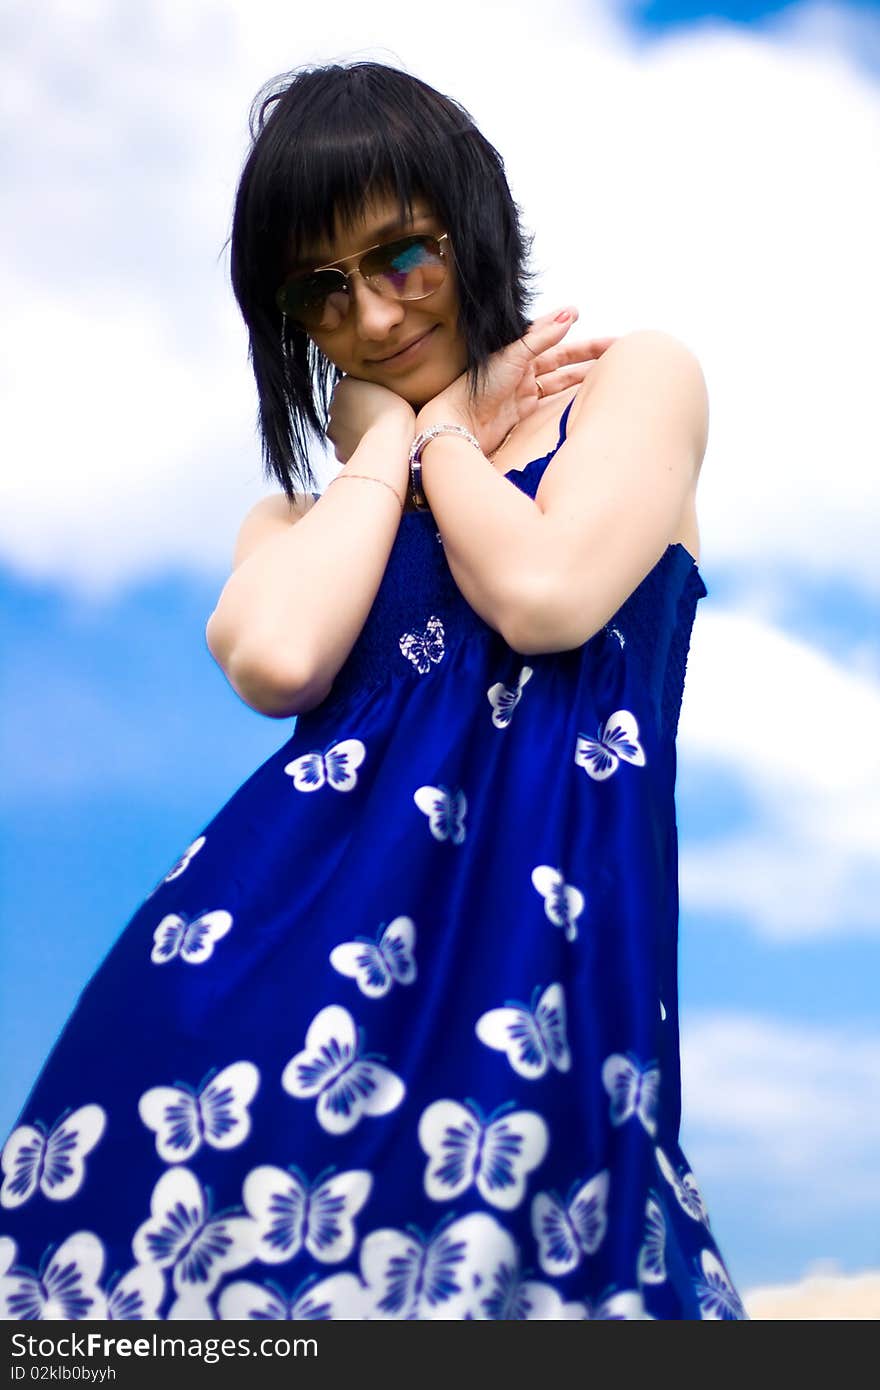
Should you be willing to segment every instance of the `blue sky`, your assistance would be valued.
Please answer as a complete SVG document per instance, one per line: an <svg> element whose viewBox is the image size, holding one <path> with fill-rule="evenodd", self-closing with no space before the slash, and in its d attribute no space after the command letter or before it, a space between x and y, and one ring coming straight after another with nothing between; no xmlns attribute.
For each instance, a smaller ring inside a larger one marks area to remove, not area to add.
<svg viewBox="0 0 880 1390"><path fill-rule="evenodd" d="M243 16L232 3L151 3L129 12L100 2L57 4L52 25L20 4L5 14L2 51L8 159L0 277L7 312L1 334L0 612L6 637L0 681L3 793L0 802L0 1132L12 1127L40 1063L90 973L144 896L241 782L289 737L293 723L263 719L241 703L205 649L204 625L225 580L238 521L264 491L254 431L254 396L223 250L250 100L264 79L298 62L347 55L398 60L463 101L503 152L544 273L537 311L574 301L587 334L659 325L690 343L704 364L713 412L700 492L701 569L710 594L698 607L680 730L678 816L682 858L681 981L684 1139L734 1276L745 1286L796 1279L819 1261L850 1271L880 1267L880 1124L870 1100L880 1065L880 746L880 568L877 564L878 430L870 403L878 288L870 251L877 239L878 27L876 6L591 4L510 5L508 22L473 18L473 52L461 52L452 30L427 46L406 6L382 0L367 19L347 7L292 39L289 5L257 0ZM515 62L529 37L529 97L478 61L483 38Z"/></svg>

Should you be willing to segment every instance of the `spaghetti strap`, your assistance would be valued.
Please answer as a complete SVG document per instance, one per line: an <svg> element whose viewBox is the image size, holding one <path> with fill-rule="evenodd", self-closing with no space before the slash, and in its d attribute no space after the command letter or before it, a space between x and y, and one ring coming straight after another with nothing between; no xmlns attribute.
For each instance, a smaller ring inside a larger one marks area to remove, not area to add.
<svg viewBox="0 0 880 1390"><path fill-rule="evenodd" d="M553 452L557 452L566 438L567 424L568 418L573 404L576 397L572 397L561 416L558 441Z"/></svg>

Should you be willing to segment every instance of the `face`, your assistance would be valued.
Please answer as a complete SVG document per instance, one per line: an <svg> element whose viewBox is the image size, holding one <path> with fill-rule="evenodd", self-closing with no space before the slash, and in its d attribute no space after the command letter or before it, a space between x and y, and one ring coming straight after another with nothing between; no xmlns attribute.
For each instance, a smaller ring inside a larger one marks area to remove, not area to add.
<svg viewBox="0 0 880 1390"><path fill-rule="evenodd" d="M457 328L458 294L454 262L449 242L445 242L447 272L442 284L425 299L398 302L375 291L357 273L350 276L348 313L336 329L310 331L310 337L327 357L345 374L385 386L417 408L451 384L467 367L466 343ZM358 221L337 227L334 242L307 248L300 254L301 269L311 269L351 256L376 244L410 232L425 232L440 235L447 230L424 200L414 200L411 222L401 222L398 204L393 198L377 197L370 201Z"/></svg>

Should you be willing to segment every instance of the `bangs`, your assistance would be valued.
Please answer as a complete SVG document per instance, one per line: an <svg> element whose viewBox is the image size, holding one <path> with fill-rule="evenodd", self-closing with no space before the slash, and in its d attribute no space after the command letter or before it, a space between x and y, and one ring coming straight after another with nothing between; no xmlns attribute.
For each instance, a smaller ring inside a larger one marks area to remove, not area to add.
<svg viewBox="0 0 880 1390"><path fill-rule="evenodd" d="M421 198L443 220L449 215L441 190L455 185L454 136L470 128L470 118L462 111L461 122L438 119L438 113L414 101L413 78L404 78L399 90L394 82L370 82L370 72L351 68L346 84L299 95L295 107L281 94L267 97L260 108L262 176L253 181L261 203L250 210L255 221L267 229L264 252L268 277L276 286L309 249L335 240L341 224L359 221L370 198L384 196L396 202L402 225L412 219L414 201ZM273 103L277 103L267 120L264 112Z"/></svg>

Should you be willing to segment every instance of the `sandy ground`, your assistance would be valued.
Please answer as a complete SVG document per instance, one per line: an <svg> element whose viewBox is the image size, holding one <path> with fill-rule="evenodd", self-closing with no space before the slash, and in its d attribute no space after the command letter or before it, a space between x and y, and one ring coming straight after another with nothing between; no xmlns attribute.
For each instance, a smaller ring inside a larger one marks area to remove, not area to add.
<svg viewBox="0 0 880 1390"><path fill-rule="evenodd" d="M880 1320L880 1273L871 1272L858 1275L820 1274L809 1275L796 1285L755 1288L743 1292L742 1297L750 1318L758 1320Z"/></svg>

